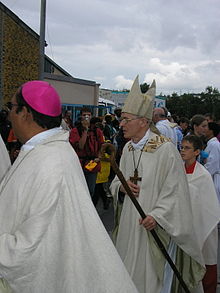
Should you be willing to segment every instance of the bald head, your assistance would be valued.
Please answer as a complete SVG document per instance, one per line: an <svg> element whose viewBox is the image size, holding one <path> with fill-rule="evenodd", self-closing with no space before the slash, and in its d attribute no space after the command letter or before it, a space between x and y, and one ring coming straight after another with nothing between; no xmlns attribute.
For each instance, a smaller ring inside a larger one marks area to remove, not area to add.
<svg viewBox="0 0 220 293"><path fill-rule="evenodd" d="M162 108L154 108L153 113L153 119L152 119L155 124L159 121L161 120L165 120L166 119L166 115L164 109Z"/></svg>

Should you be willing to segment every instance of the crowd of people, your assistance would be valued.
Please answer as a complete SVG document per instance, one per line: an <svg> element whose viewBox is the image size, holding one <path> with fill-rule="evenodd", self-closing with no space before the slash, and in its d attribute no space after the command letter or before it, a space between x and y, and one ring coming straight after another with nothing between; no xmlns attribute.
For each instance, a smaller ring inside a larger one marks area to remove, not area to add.
<svg viewBox="0 0 220 293"><path fill-rule="evenodd" d="M60 98L55 89L46 82L38 81L28 82L22 85L0 113L0 154L1 158L0 175L0 292L34 292L38 293L49 292L120 292L161 293L184 292L178 279L152 237L151 231L155 231L163 244L190 292L199 293L215 293L217 286L218 225L220 218L220 127L212 114L197 114L192 117L178 117L170 112L164 107L154 108L156 85L154 81L147 92L142 94L137 76L122 109L117 107L113 113L108 113L103 117L95 117L89 107L83 107L77 120L72 122L72 113L68 110L62 115ZM108 153L103 151L102 146L106 143L113 145L116 151L115 159L130 190L146 214L145 219L141 217L127 194L126 188L120 178L111 167ZM101 198L104 210L114 205L114 219L113 244L99 218L96 207Z"/></svg>

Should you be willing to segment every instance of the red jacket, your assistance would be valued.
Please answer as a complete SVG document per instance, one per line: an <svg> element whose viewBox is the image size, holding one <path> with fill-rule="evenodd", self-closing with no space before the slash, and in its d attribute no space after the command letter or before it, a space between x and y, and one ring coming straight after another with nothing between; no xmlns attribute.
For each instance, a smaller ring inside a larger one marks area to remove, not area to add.
<svg viewBox="0 0 220 293"><path fill-rule="evenodd" d="M98 158L101 147L101 146L104 142L104 138L103 133L99 128L95 128L94 130L89 130L87 134L87 139L83 149L81 151L79 148L79 141L81 137L80 136L77 128L75 127L71 129L70 134L69 140L71 144L75 150L80 160L83 169L85 165L91 160ZM95 172L101 171L100 170L100 164L98 164L96 170L95 168Z"/></svg>

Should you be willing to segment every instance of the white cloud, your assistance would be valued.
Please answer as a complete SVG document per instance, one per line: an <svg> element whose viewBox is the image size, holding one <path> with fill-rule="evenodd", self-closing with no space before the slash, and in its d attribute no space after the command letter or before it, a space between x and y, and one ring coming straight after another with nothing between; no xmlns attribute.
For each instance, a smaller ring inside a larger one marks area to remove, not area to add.
<svg viewBox="0 0 220 293"><path fill-rule="evenodd" d="M116 87L115 89L130 89L132 85L133 81L134 80L126 79L123 75L119 75L117 76L114 78Z"/></svg>
<svg viewBox="0 0 220 293"><path fill-rule="evenodd" d="M83 0L79 1L73 0L61 0L47 1L46 38L48 45L46 52L57 63L76 77L94 80L101 83L101 87L110 88L129 88L136 75L140 74L140 82L151 83L152 79L156 78L158 91L166 92L181 91L203 91L208 84L220 89L219 70L220 32L220 0L193 0L189 1L169 0L150 0L146 1L140 0ZM14 11L21 19L37 32L39 32L40 1L32 0L1 0L4 4Z"/></svg>

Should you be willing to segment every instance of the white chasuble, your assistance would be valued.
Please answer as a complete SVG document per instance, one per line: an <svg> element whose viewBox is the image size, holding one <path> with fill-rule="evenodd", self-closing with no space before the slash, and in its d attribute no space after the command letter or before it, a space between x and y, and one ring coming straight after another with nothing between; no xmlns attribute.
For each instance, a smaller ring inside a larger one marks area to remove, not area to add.
<svg viewBox="0 0 220 293"><path fill-rule="evenodd" d="M204 274L204 262L195 235L192 218L192 209L187 181L181 158L173 143L169 142L166 138L157 135L151 132L147 143L144 148L138 170L138 174L142 179L138 183L140 190L138 200L146 215L152 215L161 228L161 232L164 231L185 253L193 258L197 263L201 264L201 270L197 281L199 282ZM139 223L140 216L129 197L125 196L121 214L116 242L116 247L125 265L140 293L160 293L163 285L163 276L157 272L164 270L165 260L162 260L162 265L157 266L157 262L152 255L151 243L148 232ZM133 175L134 167L133 156L132 152L134 152L135 162L139 159L141 150L134 150L129 141L124 148L120 163L120 168L127 181ZM111 187L112 194L117 196L121 184L117 176L113 180Z"/></svg>
<svg viewBox="0 0 220 293"><path fill-rule="evenodd" d="M69 134L61 129L58 133L42 141L32 148L27 150L23 149L0 185L0 274L8 283L14 293L124 293L133 293L137 291L98 215L91 200L85 179L77 156L69 142Z"/></svg>

